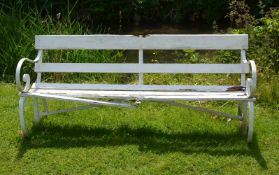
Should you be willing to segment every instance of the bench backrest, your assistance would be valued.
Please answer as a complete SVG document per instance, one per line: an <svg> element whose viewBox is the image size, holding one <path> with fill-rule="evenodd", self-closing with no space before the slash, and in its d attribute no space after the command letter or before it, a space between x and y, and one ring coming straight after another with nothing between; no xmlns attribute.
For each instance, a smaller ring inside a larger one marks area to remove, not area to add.
<svg viewBox="0 0 279 175"><path fill-rule="evenodd" d="M125 63L120 64L96 63L46 63L40 62L35 64L35 71L39 73L46 72L77 72L100 73L140 73L139 84L143 84L142 74L145 73L240 73L242 74L249 73L249 66L247 63L243 62L239 64L147 64L143 62L143 50L182 50L186 49L207 50L240 50L245 51L248 47L248 35L244 34L221 34L199 35L164 35L157 34L155 35L148 35L144 37L140 36L126 35L38 35L35 39L35 48L39 50L81 49L98 50L139 50L139 64Z"/></svg>
<svg viewBox="0 0 279 175"><path fill-rule="evenodd" d="M144 37L131 35L40 35L36 36L35 41L35 48L38 49L88 49L123 50L161 50L159 49L168 50L194 49L201 50L218 50L222 49L235 50L248 49L248 35L244 34L230 34L192 35L167 35L163 34L161 35L157 34L155 35L148 35Z"/></svg>

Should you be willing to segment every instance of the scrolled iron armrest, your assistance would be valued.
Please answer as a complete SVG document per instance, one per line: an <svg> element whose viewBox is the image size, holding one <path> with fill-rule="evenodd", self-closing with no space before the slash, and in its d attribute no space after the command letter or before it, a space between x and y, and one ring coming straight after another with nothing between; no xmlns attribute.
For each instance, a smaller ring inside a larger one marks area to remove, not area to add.
<svg viewBox="0 0 279 175"><path fill-rule="evenodd" d="M26 61L31 63L35 63L39 61L41 59L42 55L42 51L40 50L38 53L37 57L33 60L26 58L22 58L18 63L16 69L16 84L18 91L22 92L25 93L23 92L28 92L30 88L30 75L28 74L24 74L22 79L25 83L25 87L22 87L20 78L20 74L21 68L24 62Z"/></svg>
<svg viewBox="0 0 279 175"><path fill-rule="evenodd" d="M252 77L247 79L246 82L246 92L249 97L253 97L256 89L257 78L256 69L256 65L254 61L252 60L247 61L249 62L251 69L251 71Z"/></svg>

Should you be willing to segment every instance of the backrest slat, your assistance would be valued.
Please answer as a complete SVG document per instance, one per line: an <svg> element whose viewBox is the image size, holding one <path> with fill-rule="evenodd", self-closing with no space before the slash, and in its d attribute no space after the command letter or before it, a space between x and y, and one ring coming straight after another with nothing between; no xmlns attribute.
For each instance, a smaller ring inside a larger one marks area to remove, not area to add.
<svg viewBox="0 0 279 175"><path fill-rule="evenodd" d="M127 63L123 64L95 63L37 63L35 66L35 72L69 72L92 73L249 73L249 66L246 62L246 64L135 64Z"/></svg>
<svg viewBox="0 0 279 175"><path fill-rule="evenodd" d="M44 49L48 50L59 49L86 49L117 50L158 50L162 49L169 50L194 49L199 50L233 50L248 49L248 35L244 34L212 34L208 35L204 34L198 35L183 35L185 34L167 35L163 34L161 35L158 34L154 35L148 35L144 37L140 37L131 35L37 35L35 38L35 49Z"/></svg>

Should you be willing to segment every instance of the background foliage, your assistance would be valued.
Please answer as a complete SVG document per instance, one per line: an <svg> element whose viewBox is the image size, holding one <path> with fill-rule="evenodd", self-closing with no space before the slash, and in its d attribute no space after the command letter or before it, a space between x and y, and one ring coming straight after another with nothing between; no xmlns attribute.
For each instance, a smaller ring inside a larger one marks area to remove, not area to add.
<svg viewBox="0 0 279 175"><path fill-rule="evenodd" d="M138 27L147 28L155 28L163 24L186 29L198 27L196 33L200 31L207 31L207 33L245 33L249 34L249 42L248 59L252 59L256 61L258 67L259 81L263 80L260 84L265 89L270 89L270 91L265 91L259 90L259 98L266 102L271 102L278 103L279 85L273 83L278 81L279 63L279 2L276 0L258 0L255 4L255 0L231 0L221 1L215 0L211 1L205 0L121 0L112 1L104 0L103 1L97 0L72 1L50 0L46 1L40 0L17 0L11 1L5 0L0 3L0 22L1 26L0 31L0 69L1 81L13 82L16 64L20 58L24 57L35 58L36 52L33 47L35 34L79 34L102 33L127 33ZM89 59L93 62L112 62L125 60L132 56L126 53L115 51L98 52L90 51L74 51L70 53L59 51L54 53L47 53L46 57L51 57L55 60L64 60L72 62L79 62L82 60ZM212 54L198 52L194 50L177 52L166 56L179 57L179 61L195 63L195 62L206 63L213 60L217 62L239 62L239 53L227 51L218 51ZM146 62L158 62L162 61L165 54L155 51L152 53L147 53L151 59ZM108 81L117 81L126 77L113 75L110 80L108 75L107 80ZM62 80L64 75L52 77L57 80ZM100 81L103 77L93 75L93 78ZM30 70L31 67L25 65L23 69ZM70 80L77 76L81 78L80 75L73 75Z"/></svg>

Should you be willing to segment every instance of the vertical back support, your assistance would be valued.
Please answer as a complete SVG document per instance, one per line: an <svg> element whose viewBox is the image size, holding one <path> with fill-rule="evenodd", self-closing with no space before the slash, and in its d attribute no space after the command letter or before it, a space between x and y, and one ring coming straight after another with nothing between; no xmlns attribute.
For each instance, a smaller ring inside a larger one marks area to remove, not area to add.
<svg viewBox="0 0 279 175"><path fill-rule="evenodd" d="M139 64L143 64L143 49L139 49L138 52L138 62ZM143 73L139 73L138 76L138 83L139 85L143 85L144 83L143 78L144 80ZM141 38L142 38L142 35L138 36Z"/></svg>
<svg viewBox="0 0 279 175"><path fill-rule="evenodd" d="M144 80L143 73L139 73L139 77L137 78L139 78L138 83L139 85L143 85L144 84ZM143 64L143 50L139 50L139 64Z"/></svg>
<svg viewBox="0 0 279 175"><path fill-rule="evenodd" d="M241 62L242 64L246 64L247 63L246 56L246 50L241 50ZM242 73L241 76L241 86L245 86L246 81L245 83L246 80L245 79L245 73Z"/></svg>
<svg viewBox="0 0 279 175"><path fill-rule="evenodd" d="M38 50L38 55L40 55L39 58L38 63L42 63L43 55L43 50ZM41 73L39 72L38 71L37 76L36 82L39 83L41 82Z"/></svg>

